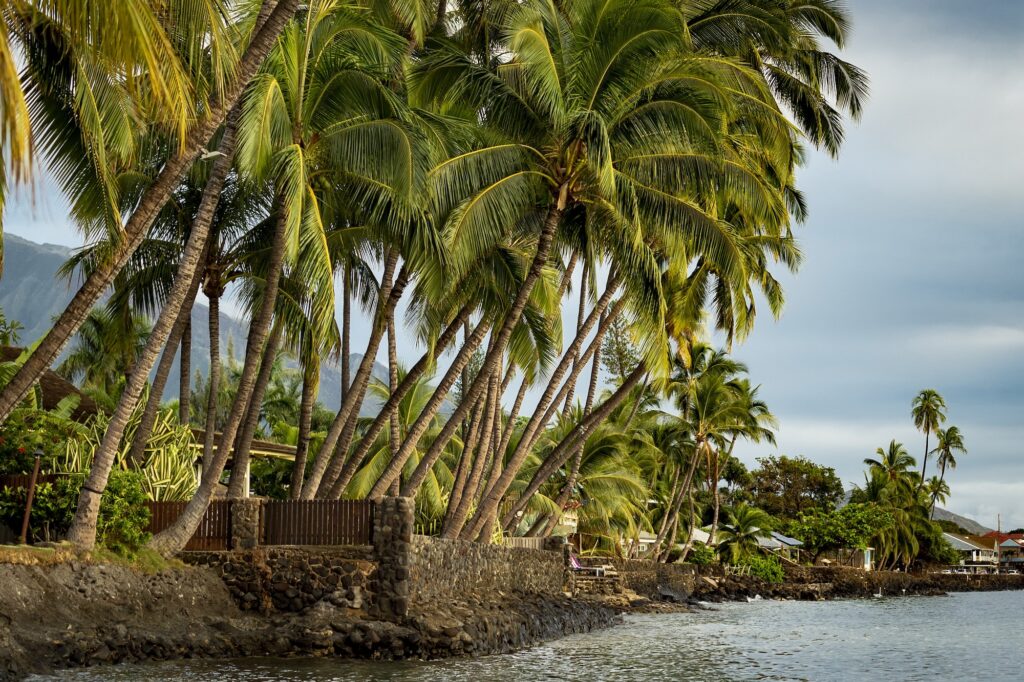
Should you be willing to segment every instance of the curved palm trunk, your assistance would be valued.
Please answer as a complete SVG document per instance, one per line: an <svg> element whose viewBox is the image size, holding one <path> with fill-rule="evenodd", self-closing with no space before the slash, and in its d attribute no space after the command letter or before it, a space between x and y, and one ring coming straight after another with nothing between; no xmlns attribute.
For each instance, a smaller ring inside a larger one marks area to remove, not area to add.
<svg viewBox="0 0 1024 682"><path fill-rule="evenodd" d="M584 443L576 445L576 451L573 458L573 466L566 484L560 493L555 502L559 509L564 509L570 498L577 482L582 462ZM601 350L600 342L597 344L594 354L587 395L583 412L584 417L590 413L596 393L599 373ZM549 537L558 525L559 516L553 515L548 520L540 534L544 537ZM602 316L602 324L604 321L604 316Z"/></svg>
<svg viewBox="0 0 1024 682"><path fill-rule="evenodd" d="M557 229L567 203L568 185L562 185L559 189L557 200L550 206L538 239L536 250L531 265L497 334L468 393L471 401L460 404L420 463L409 483L406 494L414 496L419 486L426 477L426 473L440 455L458 424L464 419L472 401L486 388L492 374L503 358L506 346L515 327L519 323L535 285L549 259ZM426 427L424 423L412 443L403 446L404 458L408 459ZM451 386L442 389L440 385L435 395L443 400ZM392 470L384 473L389 483L396 476ZM471 354L479 345L482 338L470 350ZM458 371L469 361L467 356ZM441 406L438 401L435 411ZM466 343L464 350L471 345Z"/></svg>
<svg viewBox="0 0 1024 682"><path fill-rule="evenodd" d="M931 495L931 500L929 516L929 520L934 520L934 512L936 505L938 490ZM940 457L939 461L940 465L940 482L939 489L944 481L944 477L946 469L946 460Z"/></svg>
<svg viewBox="0 0 1024 682"><path fill-rule="evenodd" d="M198 272L193 274L192 283L171 330L167 343L160 358L150 391L149 398L139 424L134 434L132 444L127 456L130 465L137 467L142 464L147 444L158 415L161 399L168 380L175 356L184 334L187 321L191 318L192 307L198 290L200 279Z"/></svg>
<svg viewBox="0 0 1024 682"><path fill-rule="evenodd" d="M442 523L442 538L451 526L452 520L464 496L466 485L474 459L474 452L479 441L481 433L481 423L486 400L477 400L470 420L468 430L464 438L464 444L457 468L452 490Z"/></svg>
<svg viewBox="0 0 1024 682"><path fill-rule="evenodd" d="M542 486L546 480L565 464L577 444L585 442L591 434L625 398L646 372L645 366L642 361L612 395L578 424L572 430L552 451L539 468L522 494L500 521L505 529L509 529L527 505L530 499ZM497 509L500 497L487 496L486 504L493 509Z"/></svg>
<svg viewBox="0 0 1024 682"><path fill-rule="evenodd" d="M484 410L484 419L480 429L481 435L479 446L473 464L470 475L463 493L458 500L452 500L449 505L455 504L455 508L450 521L445 527L442 537L447 538L453 538L458 537L462 530L471 507L474 502L486 468L489 453L493 436L493 427L499 394L499 388L500 381L496 375L492 374L487 393Z"/></svg>
<svg viewBox="0 0 1024 682"><path fill-rule="evenodd" d="M580 291L576 331L577 338L580 334L584 323L584 319L586 311L586 301L589 281L588 270L584 261ZM575 391L575 381L571 381L564 402L563 411L563 415L567 415L571 409ZM578 349L573 355L573 365L574 369L578 359Z"/></svg>
<svg viewBox="0 0 1024 682"><path fill-rule="evenodd" d="M124 229L124 238L114 254L87 277L47 334L0 393L0 424L4 421L56 358L144 239L152 223L167 202L194 161L239 99L245 87L257 71L287 22L294 15L300 0L267 0L261 8L261 17L267 17L255 32L240 61L235 78L228 83L221 98L211 103L206 115L190 131L179 149L164 165L154 181L144 192Z"/></svg>
<svg viewBox="0 0 1024 682"><path fill-rule="evenodd" d="M196 530L210 502L217 487L245 410L252 396L260 358L263 354L270 329L280 281L287 235L287 213L282 209L276 220L275 231L267 277L261 306L250 328L243 368L234 405L220 440L216 455L210 466L204 469L202 480L195 494L174 524L154 537L149 543L150 547L164 554L170 554L181 550Z"/></svg>
<svg viewBox="0 0 1024 682"><path fill-rule="evenodd" d="M651 555L656 557L671 525L672 518L678 513L677 500L681 499L681 487L679 479L681 471L681 467L675 466L673 472L672 481L670 485L670 495L663 515L659 525L659 529L651 548L649 551Z"/></svg>
<svg viewBox="0 0 1024 682"><path fill-rule="evenodd" d="M925 476L929 453L929 442L930 430L926 430L925 452L924 453L918 490L919 491L924 487L926 479Z"/></svg>
<svg viewBox="0 0 1024 682"><path fill-rule="evenodd" d="M182 334L180 345L179 380L179 424L190 424L191 373L192 333L191 308L190 308Z"/></svg>
<svg viewBox="0 0 1024 682"><path fill-rule="evenodd" d="M344 466L337 479L330 486L329 499L340 497L362 463L376 439L393 413L398 410L401 400L416 383L431 363L433 355L428 350L407 373L395 392L388 399L363 436L359 445ZM434 355L442 353L454 340L458 329L471 314L471 308L467 305L462 308L456 318L445 330L438 339Z"/></svg>
<svg viewBox="0 0 1024 682"><path fill-rule="evenodd" d="M524 375L511 410L506 421L499 441L495 451L503 457L507 450L508 445L515 430L515 425L519 415L528 387L527 379ZM485 490L489 490L495 482L490 480ZM507 374L511 377L512 373L511 371Z"/></svg>
<svg viewBox="0 0 1024 682"><path fill-rule="evenodd" d="M683 552L680 560L684 561L690 550L691 540L693 534L694 518L694 507L692 487L696 466L701 448L705 448L709 447L705 440L698 438L692 458L683 485L683 497L688 498L691 520L690 529L687 542L684 546ZM675 517L678 517L678 509Z"/></svg>
<svg viewBox="0 0 1024 682"><path fill-rule="evenodd" d="M306 363L300 408L298 437L296 451L296 455L291 477L289 495L290 499L299 499L303 482L311 435L311 421L318 388L320 367L318 362L314 360Z"/></svg>
<svg viewBox="0 0 1024 682"><path fill-rule="evenodd" d="M395 334L394 311L392 310L387 319L388 352L389 366L389 395L398 389L398 365L396 341ZM389 447L392 458L397 454L400 443L401 433L398 411L394 411L390 417ZM391 496L397 496L399 492L400 482L400 476L392 485L390 492Z"/></svg>
<svg viewBox="0 0 1024 682"><path fill-rule="evenodd" d="M497 510L501 499L507 492L519 470L542 433L540 427L553 417L555 409L568 389L570 383L576 379L583 368L600 347L603 336L622 308L621 299L606 317L602 316L601 321L594 338L585 352L578 358L570 376L557 395L551 398L551 392L561 378L568 364L565 356L553 375L543 396L521 437L503 472L487 490L483 504L492 510ZM607 303L604 299L609 295L610 288L598 303L588 322L592 321L605 310ZM577 347L590 331L590 325L585 323L583 333L577 335L572 344Z"/></svg>
<svg viewBox="0 0 1024 682"><path fill-rule="evenodd" d="M277 324L273 328L262 359L242 428L232 448L232 464L229 482L228 499L239 499L247 497L247 493L251 455L251 447L259 421L266 389L272 377L274 364L280 348L280 341L283 324Z"/></svg>
<svg viewBox="0 0 1024 682"><path fill-rule="evenodd" d="M341 388L339 408L344 403L351 383L350 365L351 343L351 274L350 267L347 262L344 267L343 282L342 336L341 341Z"/></svg>
<svg viewBox="0 0 1024 682"><path fill-rule="evenodd" d="M720 517L720 494L718 482L720 475L720 470L721 458L716 455L714 471L715 480L714 485L713 502L714 508L709 542L713 547L717 541L717 533ZM737 436L733 435L729 448L726 454L726 461L732 456Z"/></svg>
<svg viewBox="0 0 1024 682"><path fill-rule="evenodd" d="M208 321L210 345L209 352L208 392L204 430L203 466L204 470L212 463L215 444L217 413L221 374L219 308L220 292L208 293L209 312Z"/></svg>
<svg viewBox="0 0 1024 682"><path fill-rule="evenodd" d="M302 492L302 499L313 499L317 494L326 493L328 486L321 486L326 474L327 481L337 476L344 462L347 444L342 445L344 433L349 430L350 419L353 433L358 414L372 371L378 349L386 331L386 318L389 309L393 311L398 299L392 300L391 284L399 254L392 250L388 254L382 276L375 317L366 348L352 384L345 392L345 398L327 433ZM403 266L402 273L407 272ZM401 274L398 281L403 279Z"/></svg>
<svg viewBox="0 0 1024 682"><path fill-rule="evenodd" d="M215 161L202 195L195 219L164 307L137 360L134 371L128 379L93 460L88 478L82 488L75 517L67 538L76 545L89 550L94 546L101 498L127 425L145 388L149 374L158 355L182 317L186 302L194 298L199 286L199 265L208 249L210 230L219 197L231 165L235 146L236 123L239 110L233 109L219 147L225 153ZM147 435L141 434L136 437L145 446Z"/></svg>

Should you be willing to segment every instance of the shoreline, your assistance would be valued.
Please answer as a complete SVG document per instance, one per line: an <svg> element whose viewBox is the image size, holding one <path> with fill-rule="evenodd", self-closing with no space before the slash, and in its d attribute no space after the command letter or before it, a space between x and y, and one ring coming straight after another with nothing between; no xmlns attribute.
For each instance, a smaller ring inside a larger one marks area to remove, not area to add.
<svg viewBox="0 0 1024 682"><path fill-rule="evenodd" d="M1024 576L966 576L937 574L866 573L844 568L791 568L784 583L767 583L755 578L691 573L693 590L662 588L660 592L643 594L626 587L614 595L570 596L506 590L486 595L469 590L459 598L420 604L398 621L387 621L329 595L296 613L243 611L220 575L205 567L183 567L147 574L122 566L71 561L47 566L0 564L0 653L0 680L13 680L61 669L191 658L222 659L245 657L325 657L378 660L435 659L508 653L573 634L585 633L619 624L624 614L681 613L705 607L700 602L744 601L759 595L764 599L795 600L863 599L876 595L931 596L950 592L1024 589Z"/></svg>

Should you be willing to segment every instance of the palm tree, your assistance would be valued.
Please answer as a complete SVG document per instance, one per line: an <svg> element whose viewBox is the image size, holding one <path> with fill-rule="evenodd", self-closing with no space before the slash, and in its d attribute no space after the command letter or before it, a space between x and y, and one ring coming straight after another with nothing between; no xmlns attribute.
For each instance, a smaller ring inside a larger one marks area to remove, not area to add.
<svg viewBox="0 0 1024 682"><path fill-rule="evenodd" d="M56 370L72 381L79 382L85 390L105 404L116 399L127 378L132 374L137 360L150 332L150 326L144 317L130 314L124 315L106 308L98 308L93 310L76 336L75 341L69 353Z"/></svg>
<svg viewBox="0 0 1024 682"><path fill-rule="evenodd" d="M196 124L186 131L183 120L179 128L182 138L152 183L142 191L123 230L123 238L107 259L83 283L42 341L0 392L0 420L4 420L56 357L65 343L81 325L114 278L141 243L155 218L174 192L185 174L234 106L275 42L279 33L298 7L298 0L267 1L261 5L261 15L242 25L250 29L257 26L238 62L216 92ZM216 14L203 21L189 22L189 26L202 28L201 33L186 43L185 49L199 55L206 52L198 47L209 40L212 28L223 25L223 17ZM92 509L98 510L98 500L82 501L83 516L92 515ZM153 32L141 31L125 44L143 42ZM135 24L131 21L106 23L106 28ZM166 66L156 66L152 69L142 69L147 73L160 73ZM183 2L188 7L209 7L206 3ZM138 3L111 3L137 10ZM89 12L75 12L79 18L97 16ZM85 173L70 173L68 181L74 181ZM105 486L105 476L100 475L98 489ZM111 41L119 41L124 37L119 32ZM93 32L84 30L80 35L88 37ZM82 544L92 546L87 536ZM98 488L90 483L86 491ZM167 63L175 63L176 59L167 58ZM132 71L140 65L131 64ZM177 15L166 13L167 18Z"/></svg>
<svg viewBox="0 0 1024 682"><path fill-rule="evenodd" d="M944 503L946 502L950 493L950 486L941 478L936 476L932 476L925 485L924 489L931 501L930 510L930 519L933 515L936 501Z"/></svg>
<svg viewBox="0 0 1024 682"><path fill-rule="evenodd" d="M769 537L771 528L771 517L760 509L742 503L726 511L726 522L723 527L722 537L718 547L719 553L727 557L731 563L736 564L756 553L759 548L758 538Z"/></svg>
<svg viewBox="0 0 1024 682"><path fill-rule="evenodd" d="M902 443L892 440L886 449L879 447L876 451L877 458L865 458L864 462L872 472L877 471L887 483L901 490L912 490L916 483L916 474L909 470L916 465L915 459L908 454Z"/></svg>
<svg viewBox="0 0 1024 682"><path fill-rule="evenodd" d="M957 465L956 453L967 454L962 433L957 426L952 425L944 429L937 429L937 445L933 452L937 453L938 457L937 461L940 467L939 483L944 483L946 468L955 469ZM936 503L936 495L932 495L930 507L930 518L934 518L934 511ZM948 485L946 485L946 495L949 491Z"/></svg>
<svg viewBox="0 0 1024 682"><path fill-rule="evenodd" d="M928 458L931 453L929 446L929 438L931 434L936 432L941 425L946 419L946 403L940 394L932 389L924 389L914 399L912 403L912 416L915 427L925 433L925 447L920 476L920 485L924 484Z"/></svg>

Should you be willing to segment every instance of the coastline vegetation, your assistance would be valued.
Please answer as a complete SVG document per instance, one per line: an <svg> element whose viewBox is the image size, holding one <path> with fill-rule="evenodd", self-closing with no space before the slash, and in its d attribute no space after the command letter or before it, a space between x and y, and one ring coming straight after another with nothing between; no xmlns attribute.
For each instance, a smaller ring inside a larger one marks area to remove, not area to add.
<svg viewBox="0 0 1024 682"><path fill-rule="evenodd" d="M943 550L931 510L949 494L946 478L965 446L936 392L921 393L912 414L926 441L921 470L897 442L878 456L846 508L835 472L800 458L772 457L750 473L734 454L745 443L771 443L777 423L745 368L728 351L750 334L759 311L778 317L785 301L777 270L797 271L802 257L794 232L808 212L795 175L810 147L838 155L847 119L859 117L867 92L867 75L839 57L851 25L846 9L831 0L586 0L499 2L228 0L112 3L92 13L81 2L44 3L25 0L4 15L0 54L22 54L21 71L0 72L6 191L46 171L66 197L86 243L63 268L79 289L47 335L0 369L3 473L24 473L30 454L42 448L47 470L75 474L75 491L58 497L64 531L74 546L134 552L147 540L138 529L110 528L137 496L189 502L176 524L147 541L151 550L170 555L184 547L214 495L259 494L297 499L415 497L418 525L443 537L488 542L501 535L549 536L572 514L586 551L638 556L642 548L657 560L712 560L692 539L704 527L724 560L776 573L756 549L767 530L803 530L817 550L873 543L886 566L906 566ZM43 411L37 382L70 342L57 371L76 381L100 412L83 424L64 408ZM201 291L209 306L209 371L195 378L191 368L191 313ZM240 363L220 348L221 304L231 301L249 325ZM319 402L323 363L340 363L343 392L336 412ZM254 439L295 445L295 463L249 459ZM353 348L353 314L371 321L365 347ZM0 341L18 344L18 324L2 320ZM169 382L178 384L178 404L161 404ZM374 361L386 353L387 377L373 376ZM192 468L193 445L201 448L202 476ZM941 473L924 479L932 455ZM180 353L180 376L169 376Z"/></svg>

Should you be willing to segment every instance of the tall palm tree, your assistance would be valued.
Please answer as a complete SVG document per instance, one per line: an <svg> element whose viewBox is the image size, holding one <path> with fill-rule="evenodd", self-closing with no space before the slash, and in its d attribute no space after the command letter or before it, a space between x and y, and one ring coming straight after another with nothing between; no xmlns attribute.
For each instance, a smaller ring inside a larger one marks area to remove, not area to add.
<svg viewBox="0 0 1024 682"><path fill-rule="evenodd" d="M902 490L912 489L918 481L911 482L911 478L916 479L916 474L910 470L916 465L915 459L908 454L902 443L892 440L886 449L879 447L876 451L876 458L865 458L864 462L873 471L877 470L884 480Z"/></svg>
<svg viewBox="0 0 1024 682"><path fill-rule="evenodd" d="M925 446L920 475L920 485L924 485L927 463L928 459L931 453L929 442L930 435L936 432L946 419L946 404L942 396L936 391L932 389L924 389L914 399L912 403L912 416L915 427L925 434Z"/></svg>
<svg viewBox="0 0 1024 682"><path fill-rule="evenodd" d="M758 539L769 536L771 529L771 517L760 509L742 503L726 511L726 522L723 527L722 537L718 547L719 552L725 556L733 563L738 563L756 553L759 547Z"/></svg>
<svg viewBox="0 0 1024 682"><path fill-rule="evenodd" d="M967 453L962 433L958 427L951 425L944 429L937 429L937 444L933 452L937 454L937 462L940 468L939 482L944 482L947 468L955 469L957 465L956 453L963 454ZM932 495L930 507L930 518L934 518L934 513L936 502L936 495ZM946 485L946 495L950 491Z"/></svg>

